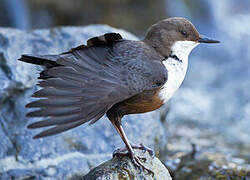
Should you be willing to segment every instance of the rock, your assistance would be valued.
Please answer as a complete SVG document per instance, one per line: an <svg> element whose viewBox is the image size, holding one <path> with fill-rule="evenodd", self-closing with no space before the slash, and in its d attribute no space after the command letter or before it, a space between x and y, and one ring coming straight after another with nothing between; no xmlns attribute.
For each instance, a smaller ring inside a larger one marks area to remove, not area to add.
<svg viewBox="0 0 250 180"><path fill-rule="evenodd" d="M146 159L143 163L147 169L148 168L154 172L154 174L151 174L146 171L141 171L132 164L131 159L127 156L116 156L112 159L98 166L93 169L86 175L82 177L79 175L72 178L72 180L82 179L87 180L115 180L120 179L149 180L172 180L172 179L168 171L158 158L154 157L151 157L148 152L144 152L141 150L135 150L135 154L140 157Z"/></svg>
<svg viewBox="0 0 250 180"><path fill-rule="evenodd" d="M180 152L176 151L174 154L170 149L167 153L168 160L165 163L166 166L171 173L171 178L180 180L193 179L197 179L201 180L210 179L229 179L235 180L242 179L246 180L250 179L250 172L249 167L244 159L240 158L233 157L229 154L226 155L220 152L210 152L204 150L202 151L198 150L196 145L192 144L192 151L188 153Z"/></svg>
<svg viewBox="0 0 250 180"><path fill-rule="evenodd" d="M8 28L0 28L0 140L0 179L25 179L23 178L46 179L51 178L64 179L78 172L87 173L91 167L95 166L109 159L116 148L124 146L119 136L105 116L95 124L91 126L85 125L61 134L43 139L33 140L31 137L42 130L29 130L25 127L32 122L40 120L38 119L30 119L25 117L27 110L24 105L32 100L31 95L37 88L35 85L37 82L36 78L39 74L40 68L36 66L17 61L21 54L54 54L64 52L75 46L85 43L88 38L109 32L117 32L121 33L123 37L130 39L136 39L136 37L127 32L104 25L93 25L84 27L66 27L28 31L24 31ZM135 143L142 143L147 146L153 148L156 152L165 147L166 143L166 132L160 118L159 110L155 112L137 115L128 116L123 119L124 127L129 139Z"/></svg>

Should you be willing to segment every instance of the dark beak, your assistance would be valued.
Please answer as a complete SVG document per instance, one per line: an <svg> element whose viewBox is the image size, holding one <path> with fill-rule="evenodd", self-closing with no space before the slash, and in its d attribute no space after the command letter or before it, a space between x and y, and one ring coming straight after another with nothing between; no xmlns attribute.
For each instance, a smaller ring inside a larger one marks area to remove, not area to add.
<svg viewBox="0 0 250 180"><path fill-rule="evenodd" d="M220 43L220 41L214 40L203 35L200 35L198 42L201 43Z"/></svg>

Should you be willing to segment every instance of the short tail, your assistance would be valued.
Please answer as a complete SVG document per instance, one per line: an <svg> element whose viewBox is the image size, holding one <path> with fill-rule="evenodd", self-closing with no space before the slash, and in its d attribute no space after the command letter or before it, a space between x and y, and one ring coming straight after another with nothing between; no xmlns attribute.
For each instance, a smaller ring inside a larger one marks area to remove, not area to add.
<svg viewBox="0 0 250 180"><path fill-rule="evenodd" d="M40 73L40 75L39 79L47 79L52 77L47 74L47 69L48 69L59 66L62 66L55 62L61 56L57 55L43 55L39 56L29 55L23 55L17 60L32 64L39 65L45 67L45 70Z"/></svg>
<svg viewBox="0 0 250 180"><path fill-rule="evenodd" d="M57 60L59 56L57 55L47 55L41 56L27 55L23 55L17 60L22 61L28 63L44 66L47 68L55 67L56 66L60 66L56 63L56 59Z"/></svg>

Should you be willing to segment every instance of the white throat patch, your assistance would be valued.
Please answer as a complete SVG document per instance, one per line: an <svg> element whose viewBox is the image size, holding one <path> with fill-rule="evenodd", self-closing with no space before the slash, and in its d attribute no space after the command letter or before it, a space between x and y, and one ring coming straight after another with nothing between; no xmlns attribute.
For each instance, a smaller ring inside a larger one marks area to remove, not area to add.
<svg viewBox="0 0 250 180"><path fill-rule="evenodd" d="M163 61L163 63L168 72L168 79L166 83L163 86L159 94L164 103L168 101L173 95L175 91L179 88L183 81L187 70L188 62L188 57L193 48L194 48L200 43L198 43L191 41L176 41L172 47L172 57L170 57L167 59ZM177 61L173 56L177 56L180 61Z"/></svg>
<svg viewBox="0 0 250 180"><path fill-rule="evenodd" d="M177 56L180 60L184 61L187 60L189 55L193 48L195 48L199 43L192 41L178 41L174 43L171 49L172 50L172 54Z"/></svg>

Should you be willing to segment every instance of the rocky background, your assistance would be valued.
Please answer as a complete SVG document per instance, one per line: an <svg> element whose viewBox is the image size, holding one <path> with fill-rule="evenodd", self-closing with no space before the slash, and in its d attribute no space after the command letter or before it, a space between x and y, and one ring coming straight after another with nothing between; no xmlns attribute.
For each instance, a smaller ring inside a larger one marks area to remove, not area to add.
<svg viewBox="0 0 250 180"><path fill-rule="evenodd" d="M142 115L128 116L125 122L126 131L132 141L142 142L155 149L156 154L171 172L173 179L250 179L250 79L250 53L249 49L250 35L250 2L233 0L222 1L214 0L182 0L178 1L166 0L135 0L124 0L120 1L108 0L104 1L98 0L91 1L79 0L72 1L64 0L1 0L0 7L0 25L22 29L26 31L6 28L0 28L0 139L0 178L7 179L69 177L79 172L87 173L91 167L111 158L112 151L117 147L123 146L122 142L108 121L104 118L92 127L84 126L60 135L36 141L30 139L36 132L26 130L26 125L33 120L25 118L26 110L23 106L32 99L28 98L35 89L35 78L40 70L34 66L15 61L23 53L36 53L40 54L57 53L67 50L76 45L84 43L89 37L107 32L119 31L108 26L96 25L84 27L73 27L57 28L29 31L34 28L46 28L69 25L79 26L91 24L106 24L128 30L141 38L148 27L160 19L171 16L179 16L186 17L192 21L201 33L219 40L223 43L216 45L199 45L190 56L190 66L184 83L170 103L159 111ZM136 37L126 32L122 31L123 35L128 38Z"/></svg>

